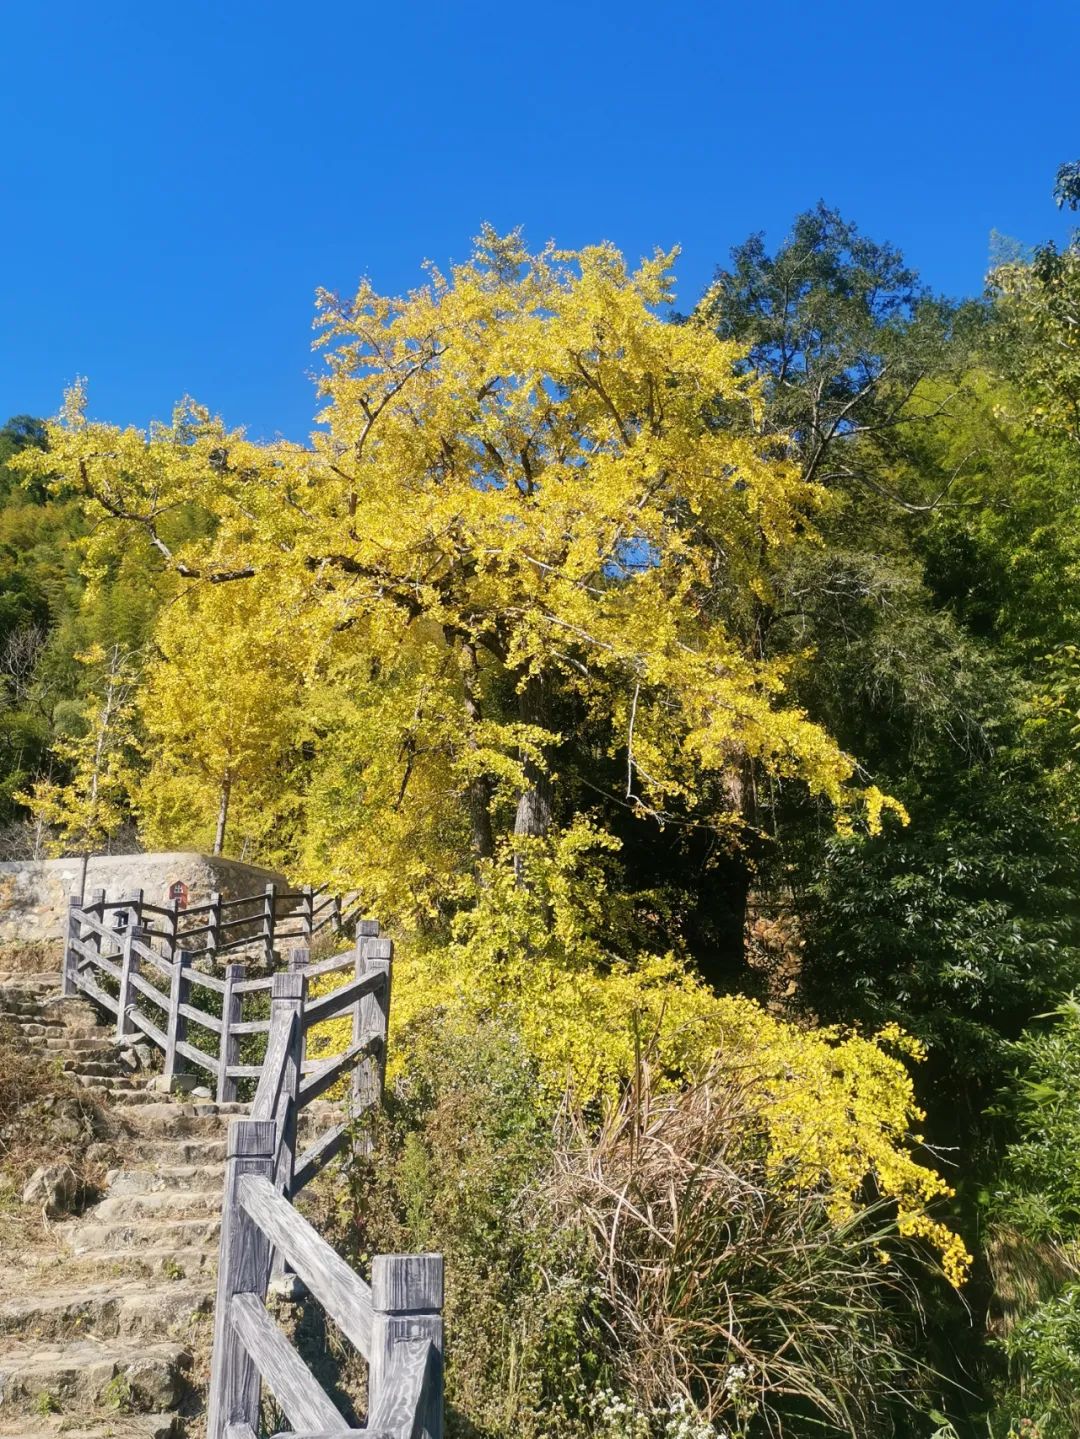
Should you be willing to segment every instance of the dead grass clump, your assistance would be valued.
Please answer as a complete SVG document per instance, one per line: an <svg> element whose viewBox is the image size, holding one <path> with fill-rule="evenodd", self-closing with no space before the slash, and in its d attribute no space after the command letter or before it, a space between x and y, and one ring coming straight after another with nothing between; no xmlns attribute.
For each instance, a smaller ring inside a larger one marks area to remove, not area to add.
<svg viewBox="0 0 1080 1439"><path fill-rule="evenodd" d="M20 1199L26 1182L40 1166L70 1170L71 1207L78 1208L95 1189L100 1176L87 1160L87 1150L102 1127L98 1110L62 1068L59 1058L30 1048L10 1025L0 1024L0 1213L5 1231L26 1222L39 1223L41 1214L21 1208Z"/></svg>
<svg viewBox="0 0 1080 1439"><path fill-rule="evenodd" d="M801 1433L808 1422L819 1432L861 1436L894 1433L889 1413L912 1402L919 1372L895 1315L919 1313L916 1291L893 1263L883 1263L883 1247L895 1233L885 1209L865 1212L842 1227L829 1219L821 1196L789 1190L764 1168L765 1143L747 1093L729 1073L717 1072L698 1087L678 1092L655 1090L647 1075L601 1124L567 1108L548 1199L566 1226L587 1232L602 1297L595 1338L615 1370L616 1388L634 1398L642 1413L659 1413L681 1398L730 1433Z"/></svg>

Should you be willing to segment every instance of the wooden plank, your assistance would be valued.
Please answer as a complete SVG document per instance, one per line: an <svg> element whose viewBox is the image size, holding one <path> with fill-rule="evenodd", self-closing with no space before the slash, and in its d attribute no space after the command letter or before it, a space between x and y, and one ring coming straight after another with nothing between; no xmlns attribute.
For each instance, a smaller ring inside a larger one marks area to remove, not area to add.
<svg viewBox="0 0 1080 1439"><path fill-rule="evenodd" d="M381 989L386 981L385 975L377 971L372 971L352 980L343 986L313 1001L306 1006L304 1016L305 1029L339 1015L360 999Z"/></svg>
<svg viewBox="0 0 1080 1439"><path fill-rule="evenodd" d="M378 936L378 922L360 921L357 926L355 971L358 976L377 972L385 978L381 991L362 997L355 1006L353 1017L353 1038L356 1043L377 1036L383 1041L380 1050L357 1066L352 1076L351 1093L353 1106L359 1111L382 1101L385 1082L386 1049L391 991L393 945L391 941Z"/></svg>
<svg viewBox="0 0 1080 1439"><path fill-rule="evenodd" d="M264 1179L248 1177L240 1181L237 1194L240 1202L277 1249L283 1253L290 1266L349 1340L367 1357L371 1352L373 1314L371 1288L318 1234L290 1203L275 1191L274 1186Z"/></svg>
<svg viewBox="0 0 1080 1439"><path fill-rule="evenodd" d="M178 1053L203 1068L216 1077L218 1072L218 1060L185 1041L177 1040L176 1049Z"/></svg>
<svg viewBox="0 0 1080 1439"><path fill-rule="evenodd" d="M256 1432L249 1424L231 1424L226 1427L225 1439L258 1439Z"/></svg>
<svg viewBox="0 0 1080 1439"><path fill-rule="evenodd" d="M207 909L208 913L208 935L206 948L212 963L215 959L220 943L220 935L222 912L222 898L220 892L212 891Z"/></svg>
<svg viewBox="0 0 1080 1439"><path fill-rule="evenodd" d="M354 955L351 949L330 958L311 964L306 965L303 972L309 978L344 969L352 969L354 964Z"/></svg>
<svg viewBox="0 0 1080 1439"><path fill-rule="evenodd" d="M281 1088L289 1046L292 1039L293 1016L282 1014L276 1024L271 1022L270 1038L263 1062L261 1079L252 1105L252 1117L263 1120L271 1120L276 1112L278 1095Z"/></svg>
<svg viewBox="0 0 1080 1439"><path fill-rule="evenodd" d="M243 993L262 991L268 991L272 990L273 976L266 976L261 978L240 981L234 985L234 992Z"/></svg>
<svg viewBox="0 0 1080 1439"><path fill-rule="evenodd" d="M97 1003L101 1005L115 1015L118 1009L117 1001L105 991L98 986L86 973L80 971L75 978L75 982L80 990Z"/></svg>
<svg viewBox="0 0 1080 1439"><path fill-rule="evenodd" d="M179 1013L192 1022L220 1035L222 1031L222 1021L199 1008L189 1004L179 1005Z"/></svg>
<svg viewBox="0 0 1080 1439"><path fill-rule="evenodd" d="M435 1405L427 1401L426 1390L434 1385L432 1373L439 1356L431 1337L402 1335L396 1339L382 1373L377 1404L369 1420L368 1432L372 1439L411 1439L441 1434L441 1411L437 1429L433 1424Z"/></svg>
<svg viewBox="0 0 1080 1439"><path fill-rule="evenodd" d="M124 933L124 952L119 969L119 993L116 997L116 1043L120 1044L131 1031L131 1020L128 1016L128 1010L132 1008L131 991L131 969L139 962L131 950L131 941L135 931L135 926L130 923Z"/></svg>
<svg viewBox="0 0 1080 1439"><path fill-rule="evenodd" d="M142 960L151 964L171 982L174 964L152 948L150 944L137 936L144 935L149 932L140 927L138 934L132 941L133 952Z"/></svg>
<svg viewBox="0 0 1080 1439"><path fill-rule="evenodd" d="M164 1076L170 1087L174 1076L182 1070L176 1045L186 1039L186 1011L190 994L191 956L181 950L175 950L172 978L170 984L169 1009L165 1055Z"/></svg>
<svg viewBox="0 0 1080 1439"><path fill-rule="evenodd" d="M118 980L120 976L120 967L111 960L99 954L92 943L81 940L72 939L71 943L77 955L81 956L89 965L99 968Z"/></svg>
<svg viewBox="0 0 1080 1439"><path fill-rule="evenodd" d="M419 1255L376 1255L372 1261L373 1334L369 1373L370 1411L370 1434L396 1439L441 1439L443 1418L442 1351L443 1258L439 1254Z"/></svg>
<svg viewBox="0 0 1080 1439"><path fill-rule="evenodd" d="M232 1032L238 1035L262 1033L270 1033L270 1020L257 1020L255 1021L242 1021L235 1023L231 1026Z"/></svg>
<svg viewBox="0 0 1080 1439"><path fill-rule="evenodd" d="M80 926L78 917L81 907L81 895L74 894L69 897L67 922L65 932L65 946L62 964L62 981L61 992L64 997L72 997L76 992L74 974L77 968L77 951L76 947L79 943Z"/></svg>
<svg viewBox="0 0 1080 1439"><path fill-rule="evenodd" d="M129 985L168 1013L169 1007L169 997L153 985L137 972L131 971L129 975Z"/></svg>
<svg viewBox="0 0 1080 1439"><path fill-rule="evenodd" d="M287 1339L268 1314L262 1301L252 1292L235 1293L229 1308L230 1323L293 1427L330 1430L344 1425L344 1420Z"/></svg>
<svg viewBox="0 0 1080 1439"><path fill-rule="evenodd" d="M294 1199L320 1171L337 1156L348 1140L351 1121L345 1119L324 1132L296 1161L290 1195Z"/></svg>
<svg viewBox="0 0 1080 1439"><path fill-rule="evenodd" d="M128 1014L133 1024L156 1043L163 1050L167 1049L167 1035L152 1021L137 1008L130 1008Z"/></svg>
<svg viewBox="0 0 1080 1439"><path fill-rule="evenodd" d="M222 1020L219 1030L220 1040L218 1066L217 1099L218 1103L235 1101L237 1094L235 1078L230 1072L230 1066L236 1064L239 1052L239 1040L232 1027L241 1017L242 996L235 992L235 985L244 975L244 965L236 963L231 963L226 966L224 978L225 987L222 1002Z"/></svg>
<svg viewBox="0 0 1080 1439"><path fill-rule="evenodd" d="M232 1064L227 1066L227 1075L228 1079L247 1078L260 1078L263 1072L263 1065Z"/></svg>
<svg viewBox="0 0 1080 1439"><path fill-rule="evenodd" d="M229 1321L233 1297L238 1293L265 1294L270 1272L270 1243L239 1203L238 1188L242 1179L250 1174L268 1179L273 1169L276 1143L275 1124L240 1118L230 1123L225 1173L209 1396L207 1439L225 1439L228 1426L245 1424L257 1430L259 1426L260 1373Z"/></svg>
<svg viewBox="0 0 1080 1439"><path fill-rule="evenodd" d="M264 956L267 967L273 964L274 952L276 917L276 907L275 903L276 886L273 882L265 886L265 899L262 918L262 927L261 931L264 950Z"/></svg>
<svg viewBox="0 0 1080 1439"><path fill-rule="evenodd" d="M121 964L116 963L111 959L99 953L92 953L92 964L116 980L120 980L122 972Z"/></svg>
<svg viewBox="0 0 1080 1439"><path fill-rule="evenodd" d="M225 988L224 982L215 976L193 968L190 974L190 982L192 986L206 989L218 993L224 994Z"/></svg>
<svg viewBox="0 0 1080 1439"><path fill-rule="evenodd" d="M376 1053L382 1042L377 1036L358 1044L354 1043L347 1050L333 1057L305 1078L300 1086L299 1105L301 1109L328 1089L346 1073L359 1058Z"/></svg>

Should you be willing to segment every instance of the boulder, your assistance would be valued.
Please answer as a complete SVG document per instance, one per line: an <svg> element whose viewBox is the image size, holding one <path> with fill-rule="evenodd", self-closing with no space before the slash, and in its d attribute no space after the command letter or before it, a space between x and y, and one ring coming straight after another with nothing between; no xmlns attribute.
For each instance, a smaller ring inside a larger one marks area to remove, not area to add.
<svg viewBox="0 0 1080 1439"><path fill-rule="evenodd" d="M22 1200L24 1204L40 1205L47 1217L54 1218L65 1212L73 1202L77 1191L77 1181L73 1171L66 1165L39 1166L23 1189Z"/></svg>

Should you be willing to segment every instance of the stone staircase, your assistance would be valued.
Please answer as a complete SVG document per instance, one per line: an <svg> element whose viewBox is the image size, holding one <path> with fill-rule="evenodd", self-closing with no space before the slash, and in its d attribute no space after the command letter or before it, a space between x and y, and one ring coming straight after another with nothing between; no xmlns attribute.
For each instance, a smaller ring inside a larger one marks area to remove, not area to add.
<svg viewBox="0 0 1080 1439"><path fill-rule="evenodd" d="M226 1128L230 1114L245 1112L245 1106L176 1101L149 1088L150 1072L132 1069L132 1054L114 1043L111 1029L82 999L59 999L56 975L0 976L0 1014L31 1044L51 1050L101 1107L108 1136L92 1144L88 1157L105 1174L102 1197L77 1218L42 1225L41 1243L21 1255L5 1256L5 1285L0 1298L0 1434L8 1439L64 1434L71 1439L157 1439L166 1435L197 1435L201 1430L202 1394L209 1356Z"/></svg>

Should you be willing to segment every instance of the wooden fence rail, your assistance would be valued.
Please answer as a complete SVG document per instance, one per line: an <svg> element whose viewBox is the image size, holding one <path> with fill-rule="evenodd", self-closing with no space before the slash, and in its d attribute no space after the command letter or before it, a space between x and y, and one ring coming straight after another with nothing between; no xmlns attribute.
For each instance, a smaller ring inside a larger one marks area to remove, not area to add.
<svg viewBox="0 0 1080 1439"><path fill-rule="evenodd" d="M178 943L176 927L155 930L142 922L154 912L137 894L110 902L98 891L89 904L71 900L63 968L63 993L85 995L115 1018L117 1039L145 1036L162 1049L170 1082L189 1064L202 1068L213 1082L218 1100L235 1099L237 1079L257 1080L250 1116L231 1120L227 1147L207 1439L257 1439L262 1388L270 1391L295 1433L330 1439L361 1432L373 1439L442 1439L442 1344L443 1261L440 1255L375 1255L369 1283L349 1267L298 1212L291 1201L347 1144L355 1118L382 1098L391 983L392 945L373 920L357 920L354 948L312 965L307 947L294 951L287 970L248 979L242 964L229 963L222 977L194 967L195 954ZM369 1363L367 1427L351 1429L265 1307L271 1276L290 1270ZM299 1119L306 1107L336 1085L347 1094L346 1115L298 1153ZM309 1032L326 1021L351 1016L351 1040L341 1053L322 1058L305 1056ZM241 1040L266 1033L266 1049L259 1063L239 1063ZM258 900L265 939L275 940L275 909L271 886ZM344 970L344 983L309 1000L308 980ZM300 936L308 940L315 929L316 893L306 890ZM221 1014L213 1014L193 1001L195 989L221 995ZM244 1019L245 1001L269 998L269 1018ZM216 1054L191 1043L191 1024L216 1040ZM107 920L123 910L128 920L120 929Z"/></svg>
<svg viewBox="0 0 1080 1439"><path fill-rule="evenodd" d="M140 927L149 938L162 944L171 960L179 948L217 960L224 954L259 951L270 968L281 945L292 940L310 946L314 938L325 933L350 935L361 914L356 893L340 895L304 886L297 890L280 890L270 883L262 893L226 900L216 891L206 900L181 909L177 900L165 907L145 900L141 890L109 900L103 890L92 890L89 901L73 900L83 912L119 931L131 926Z"/></svg>

